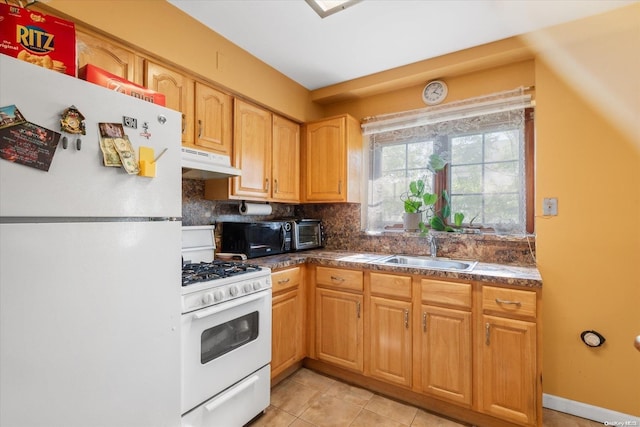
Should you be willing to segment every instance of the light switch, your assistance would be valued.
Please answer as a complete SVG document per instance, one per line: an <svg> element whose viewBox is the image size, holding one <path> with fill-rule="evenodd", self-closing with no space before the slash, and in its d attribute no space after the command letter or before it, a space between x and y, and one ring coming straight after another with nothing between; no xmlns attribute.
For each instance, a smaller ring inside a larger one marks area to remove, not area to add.
<svg viewBox="0 0 640 427"><path fill-rule="evenodd" d="M556 198L544 198L543 201L543 215L548 216L554 216L558 215L558 199Z"/></svg>

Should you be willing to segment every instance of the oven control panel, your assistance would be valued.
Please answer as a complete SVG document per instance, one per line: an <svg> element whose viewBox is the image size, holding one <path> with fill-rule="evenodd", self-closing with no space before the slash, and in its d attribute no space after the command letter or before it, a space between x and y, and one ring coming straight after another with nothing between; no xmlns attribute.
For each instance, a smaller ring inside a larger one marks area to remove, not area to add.
<svg viewBox="0 0 640 427"><path fill-rule="evenodd" d="M228 278L212 280L211 281L199 283L183 289L182 302L182 312L183 314L236 299L240 299L265 290L270 290L272 286L270 270L265 268L266 271L254 272L244 274Z"/></svg>

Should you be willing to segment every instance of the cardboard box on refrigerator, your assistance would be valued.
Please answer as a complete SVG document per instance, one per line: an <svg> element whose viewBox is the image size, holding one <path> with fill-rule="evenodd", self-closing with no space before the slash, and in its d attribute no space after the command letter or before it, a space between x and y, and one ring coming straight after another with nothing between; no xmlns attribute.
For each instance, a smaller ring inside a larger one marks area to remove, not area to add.
<svg viewBox="0 0 640 427"><path fill-rule="evenodd" d="M44 14L10 4L0 3L0 53L49 69L76 77L76 39L74 23L54 16Z"/></svg>
<svg viewBox="0 0 640 427"><path fill-rule="evenodd" d="M165 106L166 100L165 95L138 85L104 70L91 64L87 64L78 70L78 77L89 82L91 82L115 91L129 95L161 106Z"/></svg>

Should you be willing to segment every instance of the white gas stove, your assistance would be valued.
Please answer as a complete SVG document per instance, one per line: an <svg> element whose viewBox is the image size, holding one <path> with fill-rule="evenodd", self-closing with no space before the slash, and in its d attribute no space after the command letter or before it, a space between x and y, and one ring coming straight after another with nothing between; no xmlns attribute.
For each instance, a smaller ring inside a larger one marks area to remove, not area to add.
<svg viewBox="0 0 640 427"><path fill-rule="evenodd" d="M210 427L224 425L243 425L266 409L270 401L271 319L271 269L244 262L214 260L215 243L213 226L183 227L182 323L182 427Z"/></svg>

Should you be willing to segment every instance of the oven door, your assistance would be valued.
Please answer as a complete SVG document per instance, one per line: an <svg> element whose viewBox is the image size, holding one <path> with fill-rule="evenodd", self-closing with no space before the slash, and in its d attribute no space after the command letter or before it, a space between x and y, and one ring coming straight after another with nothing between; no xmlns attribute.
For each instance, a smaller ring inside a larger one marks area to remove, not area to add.
<svg viewBox="0 0 640 427"><path fill-rule="evenodd" d="M263 291L200 310L182 315L182 415L271 362L271 289Z"/></svg>

